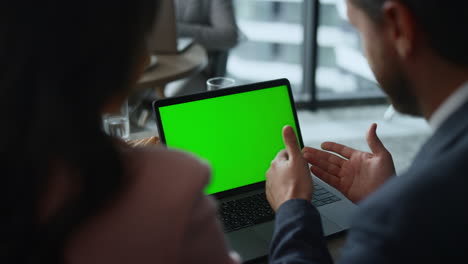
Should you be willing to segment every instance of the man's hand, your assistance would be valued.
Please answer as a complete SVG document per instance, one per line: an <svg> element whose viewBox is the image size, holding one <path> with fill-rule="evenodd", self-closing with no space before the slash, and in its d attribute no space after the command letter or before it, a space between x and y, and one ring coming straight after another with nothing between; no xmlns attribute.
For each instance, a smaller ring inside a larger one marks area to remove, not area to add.
<svg viewBox="0 0 468 264"><path fill-rule="evenodd" d="M326 142L321 145L322 149L336 153L342 156L335 155L328 152L306 147L303 151L303 155L309 163L313 165L310 170L315 175L340 191L349 199L354 202L358 202L374 191L383 183L395 173L395 169L391 155L381 142L376 133L377 124L372 124L367 134L367 141L372 153L362 152L337 143L330 142Z"/></svg>
<svg viewBox="0 0 468 264"><path fill-rule="evenodd" d="M266 174L267 178L266 185L266 195L270 204L275 211L285 202L291 199L302 199L310 201L312 199L313 187L312 177L311 177L306 160L304 159L300 150L294 130L291 126L285 126L282 132L284 142L286 146L286 150L281 150L272 162L271 166Z"/></svg>

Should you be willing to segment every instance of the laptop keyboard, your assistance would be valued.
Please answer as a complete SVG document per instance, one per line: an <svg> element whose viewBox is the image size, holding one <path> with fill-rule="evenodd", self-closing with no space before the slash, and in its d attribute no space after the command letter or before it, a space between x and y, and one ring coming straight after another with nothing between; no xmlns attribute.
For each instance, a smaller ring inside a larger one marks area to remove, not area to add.
<svg viewBox="0 0 468 264"><path fill-rule="evenodd" d="M335 195L331 193L321 186L315 183L314 184L314 192L313 196L312 203L315 207L319 207L328 204L341 200L340 198Z"/></svg>
<svg viewBox="0 0 468 264"><path fill-rule="evenodd" d="M273 220L275 215L266 198L266 194L263 192L239 199L220 203L218 213L220 218L223 223L224 229L226 233L257 224ZM312 202L314 206L318 207L335 202L340 200L340 198L332 194L322 187L314 183L314 194Z"/></svg>
<svg viewBox="0 0 468 264"><path fill-rule="evenodd" d="M225 232L229 232L253 225L269 221L274 219L274 212L267 200L264 192L249 196L241 199L228 201L221 203L219 207L219 216L223 223Z"/></svg>

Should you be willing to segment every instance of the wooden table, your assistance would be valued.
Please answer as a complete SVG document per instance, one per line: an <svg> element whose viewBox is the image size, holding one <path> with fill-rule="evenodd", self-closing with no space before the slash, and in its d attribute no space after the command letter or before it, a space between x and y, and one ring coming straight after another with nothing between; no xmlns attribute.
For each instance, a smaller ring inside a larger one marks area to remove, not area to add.
<svg viewBox="0 0 468 264"><path fill-rule="evenodd" d="M137 90L148 89L156 89L157 95L161 98L165 98L164 91L165 85L170 82L188 77L201 71L208 65L208 59L206 51L201 45L194 43L185 51L179 54L168 55L166 54L156 54L159 63L154 67L148 70L141 78L137 85Z"/></svg>

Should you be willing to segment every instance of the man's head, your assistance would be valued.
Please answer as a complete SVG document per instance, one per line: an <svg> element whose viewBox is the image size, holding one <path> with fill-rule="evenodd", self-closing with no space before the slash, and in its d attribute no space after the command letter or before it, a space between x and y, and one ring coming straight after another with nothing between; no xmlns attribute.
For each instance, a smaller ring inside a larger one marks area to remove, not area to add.
<svg viewBox="0 0 468 264"><path fill-rule="evenodd" d="M456 29L464 29L468 24L468 1L416 0L348 0L348 15L352 24L354 24L361 34L369 63L378 81L398 111L414 115L422 115L420 102L421 90L416 89L414 71L424 67L430 67L429 62L440 61L461 68L468 68L468 38L464 31Z"/></svg>

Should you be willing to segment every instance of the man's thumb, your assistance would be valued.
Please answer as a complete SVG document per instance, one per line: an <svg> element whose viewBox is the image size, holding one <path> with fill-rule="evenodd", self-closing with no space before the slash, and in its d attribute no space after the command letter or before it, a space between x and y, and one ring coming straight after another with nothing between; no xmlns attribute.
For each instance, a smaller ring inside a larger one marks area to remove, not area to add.
<svg viewBox="0 0 468 264"><path fill-rule="evenodd" d="M286 145L286 149L290 158L293 158L298 156L302 156L301 151L299 147L298 141L294 130L290 125L284 127L282 132L284 144Z"/></svg>
<svg viewBox="0 0 468 264"><path fill-rule="evenodd" d="M387 149L384 146L380 139L378 137L376 133L377 125L376 123L373 123L369 129L368 133L367 134L367 142L372 152L372 153L377 154L385 151L386 153Z"/></svg>

